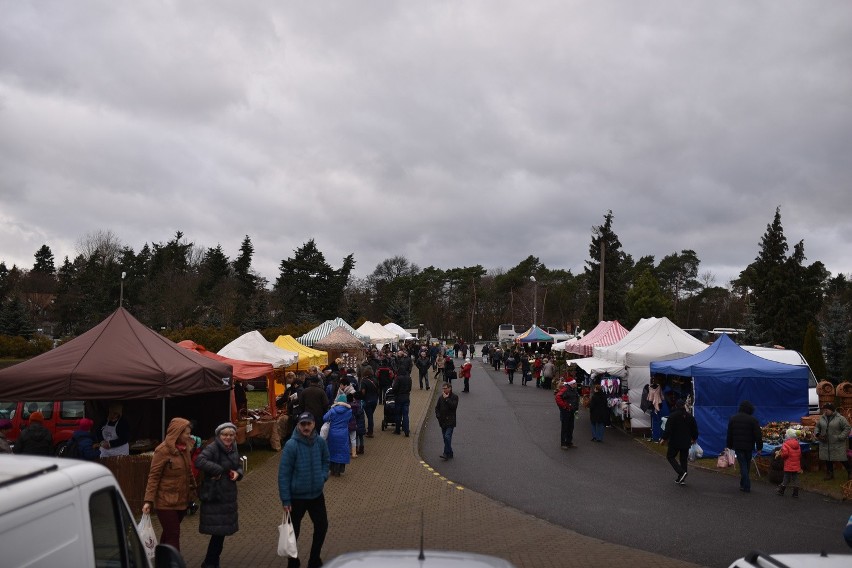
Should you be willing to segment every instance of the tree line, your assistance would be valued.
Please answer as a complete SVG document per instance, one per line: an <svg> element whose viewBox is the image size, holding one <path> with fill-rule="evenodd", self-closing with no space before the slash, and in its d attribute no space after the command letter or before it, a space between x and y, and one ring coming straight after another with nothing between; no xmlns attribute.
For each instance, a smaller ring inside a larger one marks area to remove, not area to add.
<svg viewBox="0 0 852 568"><path fill-rule="evenodd" d="M590 329L598 323L600 270L604 272L603 319L618 320L629 329L643 317L666 316L683 328L739 327L746 330L742 341L813 351L808 357L825 357L825 376L838 380L850 371L849 303L852 292L848 275L831 275L819 260L807 265L803 240L790 248L782 229L780 207L758 245L756 258L725 286L717 285L713 273L700 271L700 260L694 250L674 251L658 260L652 254L635 258L625 251L615 231L612 211L605 213L602 224L592 227L588 258L581 273L545 266L533 253L511 268L487 268L481 265L443 269L432 266L421 268L400 254L383 260L366 278L354 277L355 254L349 254L333 266L311 238L280 263L278 276L272 284L252 268L254 247L246 234L234 259L227 257L220 243L208 249L195 245L179 230L169 241L146 243L137 253L110 231L95 231L80 239L74 259L65 257L59 267L47 243L35 252L32 268L0 266L0 356L28 356L51 347L53 338L70 338L88 330L122 305L141 321L173 339L191 338L215 351L244 331L258 329L270 340L282 333L300 334L327 319L340 316L356 326L366 320L395 323L428 332L434 337L459 337L468 340L493 339L500 323L512 323L525 328L533 323L567 330Z"/></svg>

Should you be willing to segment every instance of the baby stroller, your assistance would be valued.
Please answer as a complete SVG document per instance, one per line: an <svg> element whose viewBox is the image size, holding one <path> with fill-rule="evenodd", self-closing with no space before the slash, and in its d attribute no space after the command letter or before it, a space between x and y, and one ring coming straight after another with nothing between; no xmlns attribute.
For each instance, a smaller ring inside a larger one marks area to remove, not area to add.
<svg viewBox="0 0 852 568"><path fill-rule="evenodd" d="M392 425L396 426L398 418L397 415L397 410L395 402L395 395L392 388L388 388L384 394L385 403L384 404L384 415L381 424L382 432L386 429L388 425Z"/></svg>

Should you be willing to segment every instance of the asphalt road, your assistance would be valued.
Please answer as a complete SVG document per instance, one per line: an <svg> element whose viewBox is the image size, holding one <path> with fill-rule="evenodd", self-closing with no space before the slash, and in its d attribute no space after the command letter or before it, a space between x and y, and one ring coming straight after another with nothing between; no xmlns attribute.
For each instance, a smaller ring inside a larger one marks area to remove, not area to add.
<svg viewBox="0 0 852 568"><path fill-rule="evenodd" d="M422 446L422 457L447 478L515 508L591 537L708 566L727 567L733 560L755 549L770 552L850 552L841 535L852 510L852 505L807 492L797 499L777 497L774 485L754 480L751 494L739 492L737 478L693 467L683 487L674 483L675 474L666 460L620 429L607 428L604 444L592 443L588 414L582 410L575 426L576 449L561 450L559 440L559 414L550 391L521 386L517 374L514 385L509 385L505 375L481 364L479 357L475 359L470 393L462 393L461 379L453 383L460 400L453 444L456 459L445 462L439 459L443 446L436 420L427 420Z"/></svg>

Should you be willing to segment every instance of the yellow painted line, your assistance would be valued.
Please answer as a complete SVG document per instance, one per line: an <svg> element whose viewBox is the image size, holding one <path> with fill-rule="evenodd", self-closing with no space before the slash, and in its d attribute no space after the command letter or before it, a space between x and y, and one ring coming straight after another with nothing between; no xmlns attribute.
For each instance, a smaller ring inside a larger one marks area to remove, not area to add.
<svg viewBox="0 0 852 568"><path fill-rule="evenodd" d="M456 486L456 489L459 490L464 490L464 487L460 486Z"/></svg>

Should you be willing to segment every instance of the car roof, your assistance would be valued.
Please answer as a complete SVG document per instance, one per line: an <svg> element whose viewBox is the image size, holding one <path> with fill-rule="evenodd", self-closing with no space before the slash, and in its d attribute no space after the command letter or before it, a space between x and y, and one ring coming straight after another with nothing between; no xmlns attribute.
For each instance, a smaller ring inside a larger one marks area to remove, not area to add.
<svg viewBox="0 0 852 568"><path fill-rule="evenodd" d="M500 558L467 552L455 551L427 550L423 552L424 560L419 559L420 551L413 549L401 550L379 550L349 553L339 556L323 565L327 568L465 568L515 568L512 564L505 560Z"/></svg>

